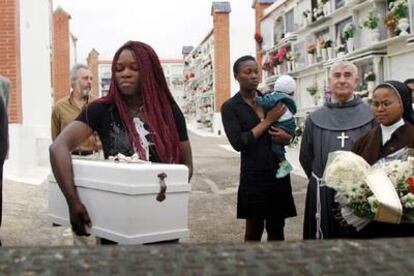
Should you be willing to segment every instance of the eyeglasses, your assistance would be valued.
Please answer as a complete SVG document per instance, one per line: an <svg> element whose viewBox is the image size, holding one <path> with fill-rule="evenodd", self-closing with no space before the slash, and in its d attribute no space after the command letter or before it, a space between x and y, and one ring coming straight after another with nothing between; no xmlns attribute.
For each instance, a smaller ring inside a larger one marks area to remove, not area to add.
<svg viewBox="0 0 414 276"><path fill-rule="evenodd" d="M393 105L395 103L391 101L376 102L378 101L372 101L371 104L372 107L376 109L380 108L381 105L384 109L386 109Z"/></svg>

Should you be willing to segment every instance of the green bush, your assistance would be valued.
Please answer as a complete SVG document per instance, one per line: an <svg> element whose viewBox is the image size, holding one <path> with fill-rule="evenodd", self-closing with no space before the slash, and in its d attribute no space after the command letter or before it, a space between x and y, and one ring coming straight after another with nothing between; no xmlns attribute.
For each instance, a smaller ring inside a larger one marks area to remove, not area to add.
<svg viewBox="0 0 414 276"><path fill-rule="evenodd" d="M390 5L390 11L393 13L397 20L401 19L402 18L406 18L408 15L408 8L407 1L405 0L396 0L398 1L391 2Z"/></svg>
<svg viewBox="0 0 414 276"><path fill-rule="evenodd" d="M343 33L345 40L347 40L354 37L355 31L354 27L352 23L349 24L344 28Z"/></svg>

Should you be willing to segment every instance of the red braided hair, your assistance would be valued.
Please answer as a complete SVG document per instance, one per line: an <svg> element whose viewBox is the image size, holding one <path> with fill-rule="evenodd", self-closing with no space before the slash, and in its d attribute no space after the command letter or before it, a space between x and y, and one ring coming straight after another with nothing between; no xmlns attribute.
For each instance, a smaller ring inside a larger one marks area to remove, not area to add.
<svg viewBox="0 0 414 276"><path fill-rule="evenodd" d="M140 93L142 93L143 109L146 115L150 133L152 133L152 141L155 145L155 151L162 162L167 163L179 163L181 160L180 141L171 105L175 102L169 89L158 57L154 50L148 45L144 43L136 41L129 41L116 51L112 64L112 78L108 96L102 98L98 101L106 103L115 103L120 115L121 120L127 131L136 149L140 159L145 159L145 152L140 143L140 138L132 119L124 102L115 80L116 65L122 51L126 49L131 50L134 54L139 69L140 87Z"/></svg>

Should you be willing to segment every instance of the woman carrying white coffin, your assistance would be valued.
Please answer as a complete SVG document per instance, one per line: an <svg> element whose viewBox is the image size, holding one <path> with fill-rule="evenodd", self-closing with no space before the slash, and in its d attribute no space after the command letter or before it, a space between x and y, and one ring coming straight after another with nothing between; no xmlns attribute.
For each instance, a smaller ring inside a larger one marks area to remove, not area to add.
<svg viewBox="0 0 414 276"><path fill-rule="evenodd" d="M158 57L154 50L147 44L135 41L129 41L120 48L115 54L112 65L112 79L108 96L99 99L92 103L79 115L77 119L67 126L50 147L50 160L53 172L69 206L70 221L74 232L78 235L87 235L86 227L92 226L87 210L80 200L74 185L71 152L95 131L99 134L101 140L105 158L116 155L120 153L127 156L138 155L140 159L155 162L185 164L189 169L189 179L192 175L192 159L191 146L188 138L185 120L169 89Z"/></svg>

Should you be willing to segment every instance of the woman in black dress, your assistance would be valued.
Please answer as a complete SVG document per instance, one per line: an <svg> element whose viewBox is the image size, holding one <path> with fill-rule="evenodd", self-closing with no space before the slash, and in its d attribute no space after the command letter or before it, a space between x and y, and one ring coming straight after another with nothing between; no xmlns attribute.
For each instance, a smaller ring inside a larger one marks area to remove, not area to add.
<svg viewBox="0 0 414 276"><path fill-rule="evenodd" d="M259 83L259 73L257 64L253 56L243 56L236 61L233 67L234 76L240 87L240 91L230 99L224 103L221 109L222 119L226 134L233 148L241 153L241 170L237 206L237 218L246 219L245 241L260 241L265 227L268 235L268 240L283 240L285 218L296 216L296 211L292 193L289 175L284 178L276 179L274 173L277 169L277 159L271 148L272 140L277 143L287 144L292 137L282 130L270 126L285 112L286 106L278 105L266 113L255 103L255 97L261 93L256 89Z"/></svg>

